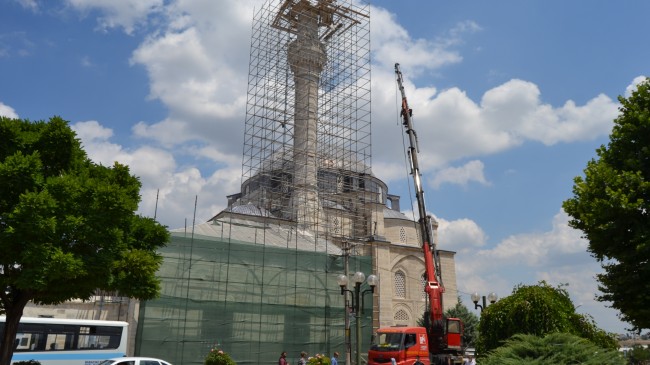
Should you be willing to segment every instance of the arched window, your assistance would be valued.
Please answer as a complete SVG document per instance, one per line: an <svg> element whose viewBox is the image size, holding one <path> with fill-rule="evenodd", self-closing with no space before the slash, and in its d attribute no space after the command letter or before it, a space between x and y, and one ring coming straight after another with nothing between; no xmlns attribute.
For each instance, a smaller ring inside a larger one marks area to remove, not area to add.
<svg viewBox="0 0 650 365"><path fill-rule="evenodd" d="M395 272L394 279L394 289L395 297L402 298L406 298L406 276L403 271L399 270Z"/></svg>

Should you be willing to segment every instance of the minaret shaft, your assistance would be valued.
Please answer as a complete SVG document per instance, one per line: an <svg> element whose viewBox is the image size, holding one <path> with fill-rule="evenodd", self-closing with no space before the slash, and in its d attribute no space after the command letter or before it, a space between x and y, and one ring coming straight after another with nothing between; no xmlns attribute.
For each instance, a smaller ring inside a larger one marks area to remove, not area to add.
<svg viewBox="0 0 650 365"><path fill-rule="evenodd" d="M297 38L288 46L288 61L294 76L295 90L293 150L294 169L293 174L293 182L294 188L292 200L294 218L308 227L318 223L319 216L321 209L318 197L317 174L317 154L318 92L320 75L327 60L325 47L318 38L318 16L317 9L313 7L306 7L296 16Z"/></svg>

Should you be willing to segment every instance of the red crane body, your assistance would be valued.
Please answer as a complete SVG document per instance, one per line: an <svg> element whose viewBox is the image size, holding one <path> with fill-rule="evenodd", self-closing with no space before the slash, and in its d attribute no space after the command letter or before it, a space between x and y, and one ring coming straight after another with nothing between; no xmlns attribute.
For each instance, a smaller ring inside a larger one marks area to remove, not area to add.
<svg viewBox="0 0 650 365"><path fill-rule="evenodd" d="M429 317L425 319L425 327L392 327L379 329L368 355L368 365L380 365L389 361L396 360L397 365L411 365L418 357L427 365L427 359L429 364L453 364L463 360L461 355L463 350L461 341L463 329L462 322L457 318L444 318L443 309L443 294L445 290L442 280L440 268L440 263L432 226L432 217L427 214L418 159L417 136L412 124L412 111L409 107L405 93L399 64L395 64L395 71L401 96L401 119L409 139L408 153L418 206L419 218L418 222L420 230L422 251L424 257L426 282L424 289L427 296ZM417 339L414 343L410 338Z"/></svg>

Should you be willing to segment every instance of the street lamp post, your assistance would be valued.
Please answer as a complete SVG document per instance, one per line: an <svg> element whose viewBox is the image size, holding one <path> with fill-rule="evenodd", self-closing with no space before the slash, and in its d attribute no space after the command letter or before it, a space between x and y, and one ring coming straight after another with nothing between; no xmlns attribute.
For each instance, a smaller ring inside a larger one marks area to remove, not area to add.
<svg viewBox="0 0 650 365"><path fill-rule="evenodd" d="M481 308L481 313L483 309L487 307L486 298L486 296L481 296L476 292L474 292L471 296L471 300L473 301L475 305L475 309ZM488 294L487 299L490 303L491 304L495 303L497 301L498 297L494 292L492 292ZM482 305L478 304L479 299L482 299Z"/></svg>
<svg viewBox="0 0 650 365"><path fill-rule="evenodd" d="M363 298L366 293L374 293L374 289L379 280L377 276L372 274L368 276L367 281L364 273L360 272L356 272L353 276L352 279L355 284L354 291L347 289L348 281L348 277L342 274L338 276L337 281L341 289L341 296L348 292L352 295L353 311L355 313L356 323L356 355L355 357L356 361L355 365L361 365L361 318L360 311L362 314L363 306ZM366 280L371 289L361 290L361 284Z"/></svg>

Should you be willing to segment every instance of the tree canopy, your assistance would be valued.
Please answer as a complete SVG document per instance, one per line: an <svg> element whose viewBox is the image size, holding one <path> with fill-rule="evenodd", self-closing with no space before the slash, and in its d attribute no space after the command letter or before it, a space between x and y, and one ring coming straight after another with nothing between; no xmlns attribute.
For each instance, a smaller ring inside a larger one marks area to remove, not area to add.
<svg viewBox="0 0 650 365"><path fill-rule="evenodd" d="M636 329L650 328L650 308L647 304L650 300L650 96L650 79L646 79L628 98L618 97L621 104L619 115L615 121L609 144L596 150L598 157L588 162L583 177L579 176L574 179L573 197L564 202L563 208L571 218L569 225L582 231L589 242L588 251L603 265L604 273L598 276L600 294L598 300L609 302L621 312L623 320L629 322Z"/></svg>
<svg viewBox="0 0 650 365"><path fill-rule="evenodd" d="M169 240L169 232L154 220L135 214L140 200L140 181L129 173L129 167L116 163L111 167L95 164L89 159L68 123L59 117L37 122L0 117L0 228L0 309L7 316L0 352L0 365L8 365L12 355L16 329L24 308L29 301L39 304L57 304L74 298L87 299L97 290L118 291L121 295L142 299L150 299L159 296L160 284L155 275L163 259L155 252Z"/></svg>
<svg viewBox="0 0 650 365"><path fill-rule="evenodd" d="M569 364L600 365L624 365L626 360L614 349L603 349L591 342L572 334L555 332L544 336L518 334L506 341L505 345L496 349L481 359L480 364L485 365L514 365L527 364L546 365Z"/></svg>
<svg viewBox="0 0 650 365"><path fill-rule="evenodd" d="M569 333L582 337L603 348L616 349L618 345L613 336L598 328L590 317L576 313L567 291L561 287L553 287L541 281L538 285L520 285L516 287L511 295L501 299L483 310L479 321L479 339L476 350L480 354L484 354L501 346L511 337L517 334L528 334L540 336L556 332Z"/></svg>

